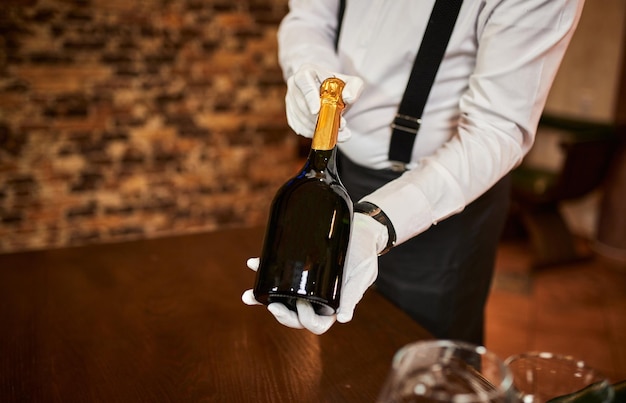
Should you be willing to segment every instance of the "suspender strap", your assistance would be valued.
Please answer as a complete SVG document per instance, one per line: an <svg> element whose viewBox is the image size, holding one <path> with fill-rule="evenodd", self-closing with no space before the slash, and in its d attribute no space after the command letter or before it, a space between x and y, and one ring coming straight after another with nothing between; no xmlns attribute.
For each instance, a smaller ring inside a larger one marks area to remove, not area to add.
<svg viewBox="0 0 626 403"><path fill-rule="evenodd" d="M425 105L454 26L463 0L436 0L421 44L415 59L411 74L396 116L391 124L392 130L392 135L389 152L389 159L392 163L392 169L404 170L406 163L410 162L414 143L421 124L421 118Z"/></svg>
<svg viewBox="0 0 626 403"><path fill-rule="evenodd" d="M337 18L338 22L335 38L335 52L337 52L340 33L341 31L343 20L346 4L346 0L340 0L339 3Z"/></svg>

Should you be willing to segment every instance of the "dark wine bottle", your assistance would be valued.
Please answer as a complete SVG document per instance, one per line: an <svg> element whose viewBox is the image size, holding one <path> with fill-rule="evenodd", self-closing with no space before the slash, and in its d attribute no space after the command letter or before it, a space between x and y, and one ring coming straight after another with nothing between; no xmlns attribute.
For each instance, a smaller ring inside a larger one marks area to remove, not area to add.
<svg viewBox="0 0 626 403"><path fill-rule="evenodd" d="M333 315L339 305L344 263L346 258L352 219L352 202L338 175L336 163L336 146L341 114L345 106L341 97L344 83L335 77L323 81L320 90L320 110L308 157L303 167L296 176L287 181L277 192L272 202L254 288L255 298L264 305L279 301L295 312L297 299L309 301L318 315Z"/></svg>

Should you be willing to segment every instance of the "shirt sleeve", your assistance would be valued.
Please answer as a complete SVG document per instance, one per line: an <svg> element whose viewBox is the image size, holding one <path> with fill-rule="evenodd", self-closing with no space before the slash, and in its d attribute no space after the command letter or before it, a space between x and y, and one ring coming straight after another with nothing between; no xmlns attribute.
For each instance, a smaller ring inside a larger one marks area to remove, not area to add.
<svg viewBox="0 0 626 403"><path fill-rule="evenodd" d="M337 33L339 0L289 0L289 12L281 22L277 35L279 47L278 58L286 80L291 76L304 64L311 63L331 71L340 71L340 64L334 49L335 40Z"/></svg>
<svg viewBox="0 0 626 403"><path fill-rule="evenodd" d="M455 135L433 154L420 160L416 167L364 198L382 208L395 226L398 244L424 231L434 224L458 212L485 192L520 162L533 143L537 125L555 75L580 17L584 0L501 0L488 2L477 22L478 51L475 68L469 79L468 87L459 102L460 116Z"/></svg>

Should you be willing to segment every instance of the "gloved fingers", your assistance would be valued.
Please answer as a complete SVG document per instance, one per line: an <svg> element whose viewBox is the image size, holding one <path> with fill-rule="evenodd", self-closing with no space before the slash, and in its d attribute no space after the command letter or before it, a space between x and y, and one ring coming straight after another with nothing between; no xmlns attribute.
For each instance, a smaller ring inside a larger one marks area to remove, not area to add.
<svg viewBox="0 0 626 403"><path fill-rule="evenodd" d="M298 134L305 137L312 138L317 118L318 115L310 114L306 106L302 107L301 103L306 101L302 98L288 94L286 100L286 113L288 125Z"/></svg>
<svg viewBox="0 0 626 403"><path fill-rule="evenodd" d="M371 284L358 288L356 287L350 292L346 292L345 296L342 294L341 302L336 314L338 322L342 323L346 323L352 320L356 306L362 298L365 292Z"/></svg>
<svg viewBox="0 0 626 403"><path fill-rule="evenodd" d="M353 319L354 313L355 308L356 310L356 304L352 304L350 307L342 308L340 308L337 312L337 321L340 323L345 323L349 322Z"/></svg>
<svg viewBox="0 0 626 403"><path fill-rule="evenodd" d="M254 258L249 258L246 263L248 268L249 268L254 271L257 271L259 267L260 262L260 258L256 257Z"/></svg>
<svg viewBox="0 0 626 403"><path fill-rule="evenodd" d="M315 101L313 98L307 99L307 103L314 103L318 106L315 112L317 114L319 111L319 87L326 78L333 76L338 78L344 81L345 85L342 91L342 99L347 106L357 100L363 90L364 84L363 80L358 77L339 74L335 74L327 72L322 72L315 70L316 76L318 78L309 79L308 84L310 86L317 86L317 90L315 92L317 98ZM341 143L349 140L351 136L351 132L347 125L347 121L342 114L340 122L338 137L337 141Z"/></svg>
<svg viewBox="0 0 626 403"><path fill-rule="evenodd" d="M337 313L337 321L341 323L346 323L352 320L356 306L361 300L364 294L374 282L377 276L377 259L369 259L362 263L367 266L361 269L357 269L353 272L357 273L346 280L342 288L342 293L339 307Z"/></svg>
<svg viewBox="0 0 626 403"><path fill-rule="evenodd" d="M310 115L318 115L320 108L320 86L325 79L333 75L330 73L313 68L304 68L297 71L293 76L293 83L303 96L297 98L304 100L304 103L299 105L302 110L307 110Z"/></svg>
<svg viewBox="0 0 626 403"><path fill-rule="evenodd" d="M303 327L315 334L320 335L324 333L332 326L336 319L336 315L328 316L321 316L316 314L312 305L308 302L300 299L296 301L296 306L298 313L299 320Z"/></svg>
<svg viewBox="0 0 626 403"><path fill-rule="evenodd" d="M286 105L287 119L289 126L298 134L309 138L313 136L318 114L320 109L319 92L319 88L321 81L318 82L318 74L317 70L309 68L305 68L297 71L293 76L288 79L287 88L287 92L285 100Z"/></svg>
<svg viewBox="0 0 626 403"><path fill-rule="evenodd" d="M342 97L343 101L347 104L352 104L358 99L364 88L364 81L360 77L354 76L350 76L339 74L334 75L343 81L344 81L345 85L342 91Z"/></svg>
<svg viewBox="0 0 626 403"><path fill-rule="evenodd" d="M364 88L364 82L360 77L334 73L312 69L303 69L301 75L295 74L296 79L295 82L301 90L307 100L307 105L309 106L311 113L317 114L319 111L319 90L321 85L324 80L330 77L335 77L341 79L345 84L341 94L343 102L347 105L354 103L360 96ZM314 74L309 74L311 72Z"/></svg>
<svg viewBox="0 0 626 403"><path fill-rule="evenodd" d="M280 303L270 303L267 308L272 314L276 319L277 321L283 325L291 328L302 329L303 327L299 320L297 313L290 310L284 305Z"/></svg>
<svg viewBox="0 0 626 403"><path fill-rule="evenodd" d="M364 82L361 77L330 72L311 64L304 65L292 76L294 80L293 82L301 91L307 100L311 113L316 114L319 112L319 89L323 81L330 77L336 77L342 80L345 84L342 93L342 99L346 104L350 104L356 101L361 94L364 88Z"/></svg>
<svg viewBox="0 0 626 403"><path fill-rule="evenodd" d="M345 264L340 304L337 314L337 321L344 323L348 322L352 319L356 305L360 301L367 290L374 282L378 273L378 264L377 241L379 237L378 233L386 230L384 226L370 217L362 214L355 214L354 217L347 257Z"/></svg>
<svg viewBox="0 0 626 403"><path fill-rule="evenodd" d="M261 305L261 303L257 301L253 293L253 289L250 289L245 291L242 295L242 301L247 305Z"/></svg>
<svg viewBox="0 0 626 403"><path fill-rule="evenodd" d="M313 115L303 109L298 108L298 100L294 100L291 102L286 102L287 120L288 125L298 134L305 137L311 138L314 133L317 120L317 115ZM338 142L346 142L351 136L351 132L347 126L346 120L342 115L340 122L338 137Z"/></svg>
<svg viewBox="0 0 626 403"><path fill-rule="evenodd" d="M351 135L351 131L350 130L347 126L346 120L342 115L340 122L340 124L337 141L340 142L344 142L350 139Z"/></svg>
<svg viewBox="0 0 626 403"><path fill-rule="evenodd" d="M298 134L307 137L312 138L320 108L319 93L321 84L326 78L334 76L343 80L345 85L341 95L346 104L352 104L360 95L364 86L363 80L359 77L332 73L313 65L303 65L295 74L288 79L287 84L286 105L287 119L288 125ZM342 116L340 124L338 142L347 141L351 136L351 131L347 128L346 121Z"/></svg>

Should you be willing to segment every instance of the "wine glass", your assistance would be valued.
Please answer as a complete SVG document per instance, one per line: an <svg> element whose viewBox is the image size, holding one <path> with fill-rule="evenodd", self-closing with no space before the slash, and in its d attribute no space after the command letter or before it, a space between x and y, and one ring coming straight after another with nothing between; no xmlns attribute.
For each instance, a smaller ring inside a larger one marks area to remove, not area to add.
<svg viewBox="0 0 626 403"><path fill-rule="evenodd" d="M611 383L605 377L582 361L571 356L554 354L547 352L530 352L511 356L504 361L513 375L514 387L517 398L524 403L544 403L573 402L582 401L590 403L607 403L612 401L614 392Z"/></svg>
<svg viewBox="0 0 626 403"><path fill-rule="evenodd" d="M512 402L512 376L502 360L484 347L462 342L447 340L433 340L412 343L400 349L393 357L391 369L378 399L378 403L407 402L461 402L465 403L484 402Z"/></svg>

